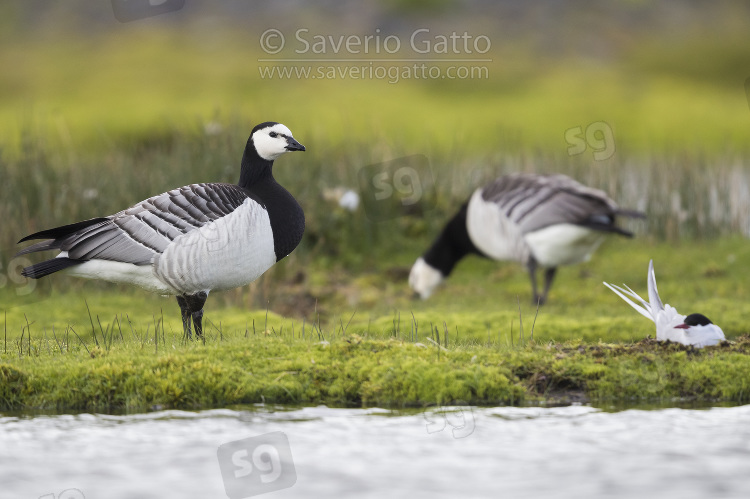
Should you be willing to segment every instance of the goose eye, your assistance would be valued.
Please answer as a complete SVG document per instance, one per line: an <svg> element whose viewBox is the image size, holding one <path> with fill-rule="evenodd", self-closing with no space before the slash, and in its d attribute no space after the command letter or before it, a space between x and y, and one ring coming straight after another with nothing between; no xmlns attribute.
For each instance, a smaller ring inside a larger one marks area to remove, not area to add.
<svg viewBox="0 0 750 499"><path fill-rule="evenodd" d="M270 132L269 135L270 137L275 138L276 138L278 134L275 132Z"/></svg>

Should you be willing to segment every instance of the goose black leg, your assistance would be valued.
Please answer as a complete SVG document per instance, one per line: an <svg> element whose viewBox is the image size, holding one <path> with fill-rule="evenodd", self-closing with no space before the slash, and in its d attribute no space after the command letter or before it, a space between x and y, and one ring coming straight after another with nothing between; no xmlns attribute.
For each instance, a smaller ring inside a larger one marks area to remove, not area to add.
<svg viewBox="0 0 750 499"><path fill-rule="evenodd" d="M547 296L555 276L556 272L556 267L546 269L545 274L545 284L544 291L539 304L542 305L546 302Z"/></svg>
<svg viewBox="0 0 750 499"><path fill-rule="evenodd" d="M202 326L202 318L204 313L202 309L192 313L192 318L196 333L196 339L199 339L203 337Z"/></svg>
<svg viewBox="0 0 750 499"><path fill-rule="evenodd" d="M177 296L178 305L180 306L185 337L188 339L192 339L191 322L195 326L196 338L202 338L202 327L203 307L208 295L206 292L201 291L193 295L187 295Z"/></svg>
<svg viewBox="0 0 750 499"><path fill-rule="evenodd" d="M543 303L543 299L538 295L536 277L537 263L532 256L527 265L530 277L532 288L533 299L532 304Z"/></svg>
<svg viewBox="0 0 750 499"><path fill-rule="evenodd" d="M201 338L203 335L202 325L203 307L207 299L208 294L202 291L192 295L184 295L183 298L187 306L187 310L190 315L187 322L189 322L191 316L194 327L195 327L196 339ZM188 326L187 333L189 339L190 337L190 330Z"/></svg>
<svg viewBox="0 0 750 499"><path fill-rule="evenodd" d="M191 312L185 297L181 296L177 296L177 300L179 307L180 305L183 326L183 330L184 334L187 339L191 339L192 334L191 331Z"/></svg>

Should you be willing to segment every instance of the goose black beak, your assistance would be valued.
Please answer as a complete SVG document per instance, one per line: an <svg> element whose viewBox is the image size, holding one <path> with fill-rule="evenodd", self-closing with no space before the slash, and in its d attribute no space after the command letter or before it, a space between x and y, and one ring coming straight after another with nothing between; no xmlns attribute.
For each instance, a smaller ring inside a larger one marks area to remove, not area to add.
<svg viewBox="0 0 750 499"><path fill-rule="evenodd" d="M305 147L293 138L291 137L287 137L286 140L287 140L287 144L285 148L288 151L305 151L306 149Z"/></svg>

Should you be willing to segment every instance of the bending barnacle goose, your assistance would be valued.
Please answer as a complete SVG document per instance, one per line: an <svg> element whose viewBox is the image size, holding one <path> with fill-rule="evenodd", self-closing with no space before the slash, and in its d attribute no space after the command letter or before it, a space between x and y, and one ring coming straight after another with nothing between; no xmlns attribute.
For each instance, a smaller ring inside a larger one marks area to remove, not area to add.
<svg viewBox="0 0 750 499"><path fill-rule="evenodd" d="M668 304L663 304L659 296L655 278L653 261L651 259L647 276L648 302L643 299L625 284L624 288L604 282L607 287L619 296L643 316L653 321L656 326L656 341L671 341L700 348L715 345L725 340L725 336L721 328L713 323L705 316L699 313L693 313L686 316L678 313L676 309Z"/></svg>
<svg viewBox="0 0 750 499"><path fill-rule="evenodd" d="M477 190L448 223L429 249L415 262L409 277L410 287L424 299L428 298L465 255L474 254L497 260L512 260L524 263L530 274L534 303L545 303L557 267L587 261L603 240L607 232L632 237L631 233L615 225L617 216L644 217L642 213L621 209L602 191L587 187L564 175L510 174L499 178ZM536 270L539 266L545 268L545 286L541 295L537 293Z"/></svg>
<svg viewBox="0 0 750 499"><path fill-rule="evenodd" d="M272 169L274 160L287 151L305 151L305 147L294 139L290 130L281 123L264 122L253 129L245 147L238 184L210 183L192 184L152 197L114 215L92 219L32 234L20 240L46 239L21 250L19 254L54 249L61 250L57 257L25 268L21 274L31 278L40 278L63 269L68 275L135 285L156 293L176 296L181 310L184 331L187 337L191 337L191 318L198 337L202 335L203 306L210 291L241 287L255 280L273 265L295 249L302 237L306 225L303 210L291 194L274 179Z"/></svg>

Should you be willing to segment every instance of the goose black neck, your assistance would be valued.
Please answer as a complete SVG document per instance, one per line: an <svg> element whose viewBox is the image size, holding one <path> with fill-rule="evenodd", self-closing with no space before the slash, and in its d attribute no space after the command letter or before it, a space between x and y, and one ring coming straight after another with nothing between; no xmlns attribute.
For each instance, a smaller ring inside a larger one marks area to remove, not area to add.
<svg viewBox="0 0 750 499"><path fill-rule="evenodd" d="M466 226L467 209L468 203L465 203L458 212L448 223L429 249L423 256L425 262L442 273L446 277L450 274L457 263L464 257L470 254L482 255L471 241Z"/></svg>
<svg viewBox="0 0 750 499"><path fill-rule="evenodd" d="M249 139L242 161L239 186L245 190L255 199L259 200L267 211L273 233L274 249L277 261L283 258L296 248L302 238L305 227L304 211L292 195L274 179L272 172L273 161L265 160L258 155Z"/></svg>
<svg viewBox="0 0 750 499"><path fill-rule="evenodd" d="M258 155L252 142L252 138L250 138L245 149L242 160L240 178L238 183L241 188L249 189L254 185L264 180L273 180L272 170L273 162L262 158Z"/></svg>

